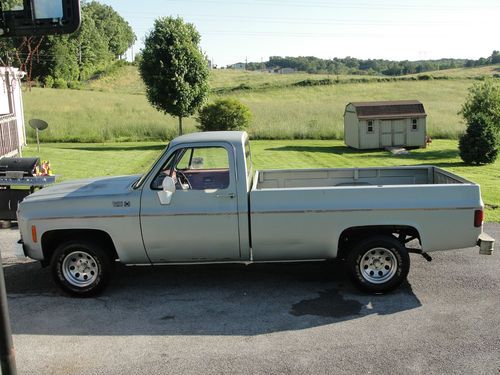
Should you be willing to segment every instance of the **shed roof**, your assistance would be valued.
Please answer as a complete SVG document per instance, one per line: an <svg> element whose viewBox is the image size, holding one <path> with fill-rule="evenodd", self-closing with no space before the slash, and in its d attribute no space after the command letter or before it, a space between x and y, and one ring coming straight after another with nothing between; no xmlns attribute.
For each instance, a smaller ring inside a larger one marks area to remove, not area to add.
<svg viewBox="0 0 500 375"><path fill-rule="evenodd" d="M410 117L426 117L426 115L423 104L416 100L400 100L398 101L388 101L366 102L352 102L350 103L354 108L359 119L395 118Z"/></svg>

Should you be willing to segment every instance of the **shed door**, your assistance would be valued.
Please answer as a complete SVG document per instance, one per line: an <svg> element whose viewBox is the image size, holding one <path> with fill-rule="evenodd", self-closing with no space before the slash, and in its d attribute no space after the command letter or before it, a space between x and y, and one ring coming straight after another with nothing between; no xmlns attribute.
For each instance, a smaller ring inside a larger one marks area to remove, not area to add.
<svg viewBox="0 0 500 375"><path fill-rule="evenodd" d="M406 120L401 119L399 120L394 120L392 121L393 127L393 146L405 146L406 144Z"/></svg>
<svg viewBox="0 0 500 375"><path fill-rule="evenodd" d="M380 139L381 147L385 147L392 146L392 122L389 120L383 120L381 121L380 132Z"/></svg>

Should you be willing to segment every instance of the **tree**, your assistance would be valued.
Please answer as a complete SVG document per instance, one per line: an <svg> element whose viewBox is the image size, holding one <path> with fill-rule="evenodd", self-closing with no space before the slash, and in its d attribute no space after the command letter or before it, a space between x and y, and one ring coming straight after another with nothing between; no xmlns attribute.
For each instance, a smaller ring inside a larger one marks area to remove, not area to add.
<svg viewBox="0 0 500 375"><path fill-rule="evenodd" d="M491 120L482 115L476 115L471 118L466 130L466 133L461 136L459 142L459 147L460 155L463 161L469 164L476 164L476 165L493 163L497 158L500 146L499 145L498 133L491 122Z"/></svg>
<svg viewBox="0 0 500 375"><path fill-rule="evenodd" d="M491 56L491 62L492 64L496 64L500 63L500 52L496 50L494 50Z"/></svg>
<svg viewBox="0 0 500 375"><path fill-rule="evenodd" d="M33 77L39 77L43 82L48 75L56 79L63 79L68 82L87 79L100 71L104 70L121 55L135 42L136 38L129 24L115 11L109 6L94 2L84 3L82 7L82 19L81 26L77 32L71 35L57 36L47 36L38 45L39 39L31 38L5 38L0 41L0 63L7 63L11 61L15 66L27 69L28 73L33 72ZM22 0L9 0L10 4L19 1L22 5Z"/></svg>
<svg viewBox="0 0 500 375"><path fill-rule="evenodd" d="M149 101L156 109L179 118L179 134L182 134L182 118L192 115L199 108L203 105L209 89L208 81L209 73L207 61L199 47L200 35L192 24L185 23L182 18L162 17L155 21L153 30L146 36L144 49L142 51L142 59L139 65L140 74L146 86L146 93Z"/></svg>
<svg viewBox="0 0 500 375"><path fill-rule="evenodd" d="M500 131L500 85L489 79L473 85L469 90L468 96L459 113L463 116L467 124L469 124L474 120L476 116L480 115L491 122L496 131Z"/></svg>
<svg viewBox="0 0 500 375"><path fill-rule="evenodd" d="M251 113L248 107L235 99L227 98L225 99L218 99L202 108L199 112L198 118L196 119L199 124L198 129L205 131L245 130L248 127L252 117Z"/></svg>
<svg viewBox="0 0 500 375"><path fill-rule="evenodd" d="M117 58L124 54L131 45L136 41L136 37L132 29L126 20L124 19L110 6L99 3L94 1L84 5L84 12L94 20L96 27L100 34L104 36L107 40L107 46L109 51Z"/></svg>
<svg viewBox="0 0 500 375"><path fill-rule="evenodd" d="M497 158L500 146L500 86L489 80L474 85L469 90L469 94L459 113L463 116L467 123L466 133L460 137L459 146L460 156L466 163L481 164L493 163Z"/></svg>

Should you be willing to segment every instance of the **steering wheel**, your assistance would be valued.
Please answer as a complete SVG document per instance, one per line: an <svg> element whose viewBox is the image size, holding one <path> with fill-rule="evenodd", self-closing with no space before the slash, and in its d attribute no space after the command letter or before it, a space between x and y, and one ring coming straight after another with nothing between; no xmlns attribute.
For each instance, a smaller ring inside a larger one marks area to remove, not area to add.
<svg viewBox="0 0 500 375"><path fill-rule="evenodd" d="M192 189L192 187L189 180L185 174L179 170L176 170L176 173L178 177L177 179L180 185L183 190L187 190L185 187L186 184L188 187L188 189Z"/></svg>

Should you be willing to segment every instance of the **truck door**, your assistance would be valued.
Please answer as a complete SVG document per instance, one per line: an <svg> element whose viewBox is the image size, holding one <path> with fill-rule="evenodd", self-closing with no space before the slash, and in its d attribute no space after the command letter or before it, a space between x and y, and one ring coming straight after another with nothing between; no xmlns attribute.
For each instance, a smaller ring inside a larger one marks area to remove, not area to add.
<svg viewBox="0 0 500 375"><path fill-rule="evenodd" d="M235 157L230 146L222 144L207 146L194 146L184 145L173 152L165 164L160 169L149 185L144 185L141 201L141 221L143 240L147 254L153 263L219 261L240 259L237 197L235 169ZM158 193L162 191L162 183L165 176L171 176L176 183L176 189L168 204L161 204Z"/></svg>

